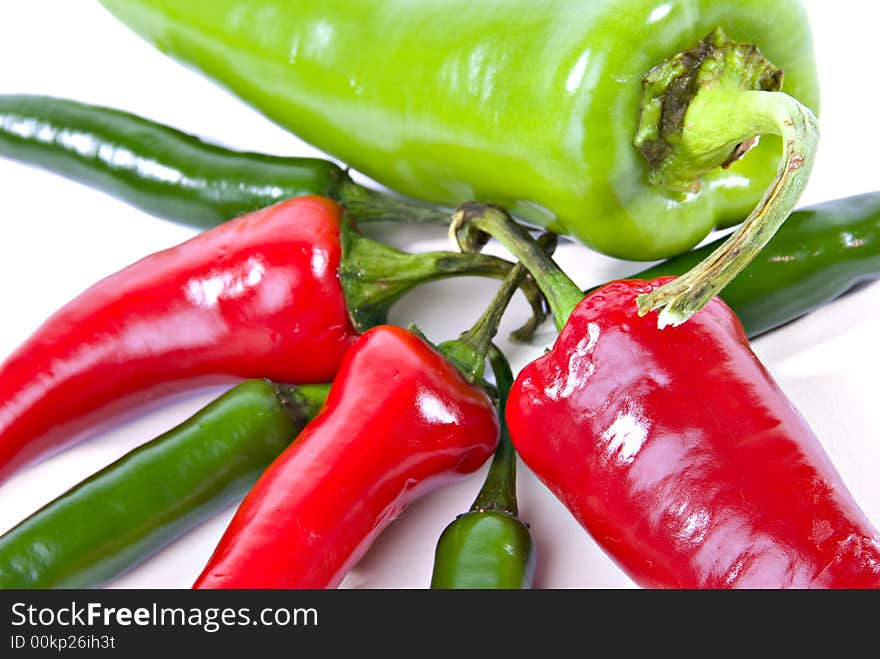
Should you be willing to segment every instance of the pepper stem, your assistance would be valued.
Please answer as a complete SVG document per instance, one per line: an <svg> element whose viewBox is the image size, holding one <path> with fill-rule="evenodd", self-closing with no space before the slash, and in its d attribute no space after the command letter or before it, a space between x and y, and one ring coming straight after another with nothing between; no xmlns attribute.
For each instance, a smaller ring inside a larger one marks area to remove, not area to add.
<svg viewBox="0 0 880 659"><path fill-rule="evenodd" d="M454 212L449 234L465 253L480 248L487 242L489 236L496 238L529 271L546 298L557 328L561 330L573 310L583 297L582 291L558 266L524 227L515 222L504 209L490 204L467 202Z"/></svg>
<svg viewBox="0 0 880 659"><path fill-rule="evenodd" d="M352 323L359 332L386 322L390 308L405 294L421 284L452 277L479 276L504 279L514 266L506 260L483 254L465 254L454 252L430 252L414 254L401 251L360 235L344 216L341 231L342 257L338 272ZM518 285L532 308L533 318L513 334L521 340L528 340L533 330L528 328L539 325L545 315L545 301L535 282L529 278L518 277Z"/></svg>
<svg viewBox="0 0 880 659"><path fill-rule="evenodd" d="M504 280L496 296L497 304L490 305L472 328L462 334L458 340L474 349L478 353L484 355L488 354L492 339L496 334L501 319L512 296L524 280L528 280L528 272L523 266L519 266L519 272L513 273ZM557 235L545 232L537 241L538 245L547 253L552 253L555 249L557 242ZM543 319L534 314L518 332L531 335Z"/></svg>
<svg viewBox="0 0 880 659"><path fill-rule="evenodd" d="M757 255L792 211L807 184L818 142L818 123L812 112L797 100L781 92L782 72L767 61L753 44L739 44L726 38L719 28L693 49L682 53L655 68L644 79L645 92L636 144L651 164L651 181L670 189L697 191L700 176L743 156L759 135L777 135L782 138L783 156L776 177L756 208L732 235L710 255L685 274L663 286L637 298L640 316L659 308L658 327L681 324L709 302Z"/></svg>
<svg viewBox="0 0 880 659"><path fill-rule="evenodd" d="M516 517L518 513L516 490L516 455L505 420L505 412L507 397L514 380L510 365L501 351L493 344L489 347L488 357L494 373L498 397L498 413L501 425L501 437L486 478L482 487L470 509L471 512L484 512L489 511L503 513Z"/></svg>
<svg viewBox="0 0 880 659"><path fill-rule="evenodd" d="M487 355L492 345L492 340L496 334L502 317L513 295L524 279L530 275L522 264L518 263L510 269L489 306L471 328L460 335L458 339L444 342L438 348L459 370L469 382L476 383L482 380ZM556 243L556 237L552 234L546 234L541 243L544 249L552 251Z"/></svg>
<svg viewBox="0 0 880 659"><path fill-rule="evenodd" d="M361 223L383 221L446 225L449 220L449 210L408 199L396 197L367 188L350 180L344 180L339 183L339 202Z"/></svg>
<svg viewBox="0 0 880 659"><path fill-rule="evenodd" d="M717 101L700 103L697 116L702 121L714 114L716 123L726 114L753 114L755 131L781 135L784 146L784 156L775 179L756 208L731 236L705 259L683 275L663 286L637 298L640 316L660 307L658 326L679 325L704 306L740 273L762 249L793 210L806 185L811 170L818 139L818 131L815 118L810 111L793 98L780 92L742 92L722 100L720 92L710 96Z"/></svg>

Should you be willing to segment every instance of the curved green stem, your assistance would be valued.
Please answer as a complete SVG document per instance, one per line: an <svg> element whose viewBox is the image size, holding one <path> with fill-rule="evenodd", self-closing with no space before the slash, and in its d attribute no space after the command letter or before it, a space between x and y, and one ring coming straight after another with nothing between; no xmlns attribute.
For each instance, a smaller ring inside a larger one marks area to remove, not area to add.
<svg viewBox="0 0 880 659"><path fill-rule="evenodd" d="M651 181L670 190L698 192L701 175L744 156L760 135L780 135L784 153L775 179L755 209L731 237L701 263L677 279L637 299L640 316L659 308L658 326L679 325L704 306L730 282L766 244L794 208L807 183L818 143L818 123L811 110L781 91L783 72L768 61L754 45L733 42L718 28L695 46L654 67L643 79L644 92L635 144L651 165Z"/></svg>
<svg viewBox="0 0 880 659"><path fill-rule="evenodd" d="M702 125L725 125L741 142L757 134L776 134L781 136L784 147L784 156L775 179L758 205L734 233L707 258L689 271L668 284L637 298L640 316L659 308L658 326L679 325L704 306L741 272L770 239L793 210L807 183L818 142L818 126L812 112L790 96L782 93L757 91L729 93L720 91L695 99L688 114L695 131Z"/></svg>
<svg viewBox="0 0 880 659"><path fill-rule="evenodd" d="M439 349L462 373L467 380L474 383L482 381L487 356L492 345L492 340L496 334L502 317L514 293L528 275L528 271L522 264L518 263L510 269L501 286L490 304L472 328L462 333L459 338L440 344Z"/></svg>
<svg viewBox="0 0 880 659"><path fill-rule="evenodd" d="M454 213L449 232L464 252L481 248L490 236L496 238L530 273L545 296L558 330L562 328L573 310L583 297L582 291L557 265L525 228L515 222L504 209L490 204L470 202L460 206Z"/></svg>
<svg viewBox="0 0 880 659"><path fill-rule="evenodd" d="M512 296L519 287L523 286L525 281L531 281L527 270L521 265L517 264L514 268L516 272L511 272L510 276L505 279L495 298L496 302L489 306L474 326L459 337L458 341L469 346L479 354L485 355L489 353L492 339L497 332L501 319ZM545 253L552 253L555 249L557 242L556 234L545 233L537 240L538 244ZM529 321L515 333L531 336L545 316L533 314Z"/></svg>
<svg viewBox="0 0 880 659"><path fill-rule="evenodd" d="M492 461L489 471L482 487L470 509L473 512L484 512L489 511L503 513L516 517L518 513L516 490L516 455L505 420L505 410L507 397L514 380L510 365L501 351L493 343L489 350L488 355L495 377L499 400L498 411L501 424L501 435L500 442Z"/></svg>

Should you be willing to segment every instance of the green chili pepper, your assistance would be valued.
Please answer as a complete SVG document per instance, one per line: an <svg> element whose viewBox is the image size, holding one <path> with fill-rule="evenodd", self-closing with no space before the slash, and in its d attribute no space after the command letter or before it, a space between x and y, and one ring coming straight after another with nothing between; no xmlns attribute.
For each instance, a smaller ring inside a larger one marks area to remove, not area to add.
<svg viewBox="0 0 880 659"><path fill-rule="evenodd" d="M691 249L714 228L728 226L753 212L720 254L639 302L643 312L660 307L660 324L680 323L714 296L752 258L794 208L811 169L817 134L818 82L806 12L797 0L669 0L562 0L548 4L531 0L355 1L347 0L101 0L118 18L165 53L204 72L303 139L401 193L444 204L486 200L613 256L637 260L665 258Z"/></svg>
<svg viewBox="0 0 880 659"><path fill-rule="evenodd" d="M329 385L285 386L258 380L249 380L239 384L175 428L136 449L63 494L0 537L0 588L94 587L116 577L244 494L268 465L288 446L305 424L319 412Z"/></svg>
<svg viewBox="0 0 880 659"><path fill-rule="evenodd" d="M502 421L501 439L483 486L469 512L462 514L446 527L439 539L436 548L431 584L433 589L519 589L531 587L536 563L535 543L528 527L519 517L516 495L516 455L503 419L507 395L513 382L513 375L505 356L492 345L489 354L499 397L499 417Z"/></svg>
<svg viewBox="0 0 880 659"><path fill-rule="evenodd" d="M24 95L0 95L0 155L42 168L99 189L155 216L197 228L207 228L290 197L317 194L338 200L356 221L397 220L449 223L448 211L371 190L355 183L344 170L331 161L314 158L281 157L226 149L175 129L126 112L58 98Z"/></svg>
<svg viewBox="0 0 880 659"><path fill-rule="evenodd" d="M749 336L754 337L795 319L835 299L859 283L880 277L880 191L839 199L800 210L792 214L761 252L722 292L721 296L737 314ZM719 240L691 252L663 262L633 275L634 278L650 279L663 275L678 275L686 271L716 248Z"/></svg>

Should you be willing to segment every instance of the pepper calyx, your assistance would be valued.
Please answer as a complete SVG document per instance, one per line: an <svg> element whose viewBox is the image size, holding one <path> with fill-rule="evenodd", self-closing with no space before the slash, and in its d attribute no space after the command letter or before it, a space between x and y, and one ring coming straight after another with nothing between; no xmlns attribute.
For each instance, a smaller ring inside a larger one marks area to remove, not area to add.
<svg viewBox="0 0 880 659"><path fill-rule="evenodd" d="M725 167L744 155L753 144L758 133L748 122L736 122L735 115L713 116L703 121L691 108L697 100L716 93L731 94L747 91L780 91L783 83L783 71L768 61L754 44L735 42L727 37L721 28L717 28L692 48L681 52L653 68L642 78L643 94L634 144L645 157L650 165L649 179L652 184L661 185L673 191L693 192L698 190L700 177L718 167ZM695 120L707 125L693 126Z"/></svg>
<svg viewBox="0 0 880 659"><path fill-rule="evenodd" d="M504 279L514 265L510 262L492 255L438 251L419 253L406 253L362 235L347 216L343 215L340 230L342 256L337 271L351 322L357 331L361 332L374 326L387 323L390 309L406 293L422 284L451 277L470 276L482 276L497 279ZM542 319L545 307L544 297L533 280L520 279L520 288L532 308L534 316Z"/></svg>
<svg viewBox="0 0 880 659"><path fill-rule="evenodd" d="M792 97L780 92L741 92L739 97L729 99L728 111L737 112L763 121L767 132L780 135L783 148L783 155L775 178L756 207L731 235L707 257L684 274L650 293L638 296L637 301L640 316L659 308L658 327L680 325L702 308L741 272L770 240L795 207L807 183L814 160L818 142L818 123L812 112Z"/></svg>

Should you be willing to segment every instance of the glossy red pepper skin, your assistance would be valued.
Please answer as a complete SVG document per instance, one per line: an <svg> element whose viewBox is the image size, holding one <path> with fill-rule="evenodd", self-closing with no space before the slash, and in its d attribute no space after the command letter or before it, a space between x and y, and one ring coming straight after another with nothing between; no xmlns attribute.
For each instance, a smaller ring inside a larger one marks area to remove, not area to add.
<svg viewBox="0 0 880 659"><path fill-rule="evenodd" d="M0 477L34 459L54 451L152 399L195 386L258 377L298 384L332 380L344 353L356 338L337 273L341 255L340 236L341 206L323 197L300 197L238 218L171 248L155 253L100 281L55 313L0 366Z"/></svg>
<svg viewBox="0 0 880 659"><path fill-rule="evenodd" d="M478 469L493 453L499 440L499 421L491 400L479 387L468 384L455 367L422 339L407 330L390 326L379 326L364 333L347 353L321 413L299 436L297 442L277 458L244 499L194 588L335 588L381 532L415 498Z"/></svg>
<svg viewBox="0 0 880 659"><path fill-rule="evenodd" d="M717 298L682 326L657 330L655 313L638 317L634 296L652 289L666 278L649 282L634 280L611 283L588 296L576 307L551 351L522 370L511 392L506 414L516 451L635 583L645 587L706 588L848 588L880 586L880 537L852 497L812 431L750 349L743 328L728 307Z"/></svg>

